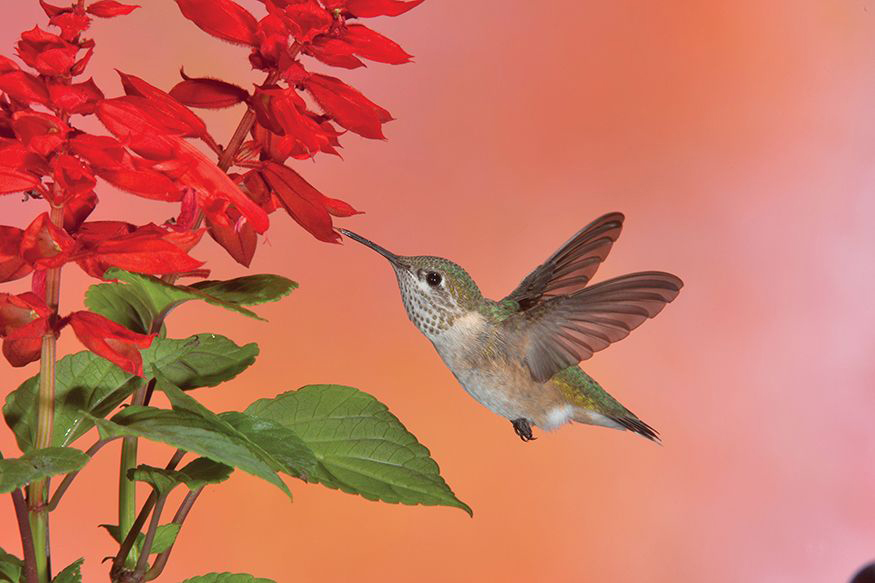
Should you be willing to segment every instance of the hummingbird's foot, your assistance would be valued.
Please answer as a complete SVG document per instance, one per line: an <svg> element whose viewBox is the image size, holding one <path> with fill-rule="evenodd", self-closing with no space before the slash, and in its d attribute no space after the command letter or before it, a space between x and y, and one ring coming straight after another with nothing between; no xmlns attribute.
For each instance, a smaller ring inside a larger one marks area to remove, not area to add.
<svg viewBox="0 0 875 583"><path fill-rule="evenodd" d="M526 418L520 418L511 421L514 428L515 433L525 442L537 439L533 435L530 423Z"/></svg>

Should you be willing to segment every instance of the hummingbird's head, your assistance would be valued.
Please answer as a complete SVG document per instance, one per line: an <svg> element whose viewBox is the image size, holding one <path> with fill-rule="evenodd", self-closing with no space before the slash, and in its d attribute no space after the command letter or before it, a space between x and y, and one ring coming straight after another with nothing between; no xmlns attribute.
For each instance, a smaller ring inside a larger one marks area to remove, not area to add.
<svg viewBox="0 0 875 583"><path fill-rule="evenodd" d="M426 336L433 340L451 327L456 319L474 310L482 299L482 295L477 285L462 267L453 262L443 258L430 256L399 256L348 230L340 229L341 233L383 255L390 263L395 271L405 308L410 319Z"/></svg>

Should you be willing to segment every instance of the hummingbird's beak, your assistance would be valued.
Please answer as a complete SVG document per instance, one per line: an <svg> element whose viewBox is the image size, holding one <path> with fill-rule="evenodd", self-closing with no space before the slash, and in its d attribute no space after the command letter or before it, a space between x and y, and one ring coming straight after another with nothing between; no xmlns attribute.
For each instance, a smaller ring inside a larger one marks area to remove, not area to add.
<svg viewBox="0 0 875 583"><path fill-rule="evenodd" d="M372 249L386 258L397 268L403 268L407 267L400 259L397 255L391 252L367 239L355 233L340 227L339 232L348 237Z"/></svg>

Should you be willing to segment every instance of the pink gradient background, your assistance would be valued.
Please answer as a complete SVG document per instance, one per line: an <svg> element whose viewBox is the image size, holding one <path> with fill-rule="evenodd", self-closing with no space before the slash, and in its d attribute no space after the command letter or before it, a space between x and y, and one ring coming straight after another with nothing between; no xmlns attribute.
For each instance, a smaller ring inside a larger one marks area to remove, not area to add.
<svg viewBox="0 0 875 583"><path fill-rule="evenodd" d="M626 231L597 278L646 269L671 270L687 282L681 296L655 320L585 364L585 368L626 405L662 432L666 445L660 448L630 434L590 427L568 427L523 445L506 422L475 403L464 393L426 340L406 321L391 271L382 259L355 244L321 245L279 213L251 271L280 273L302 282L292 298L260 309L268 325L202 306L185 306L171 319L171 335L213 331L262 346L257 364L224 388L196 393L212 408L226 411L304 384L329 382L353 385L377 395L430 448L449 484L476 511L473 520L456 509L383 505L293 480L294 504L272 486L241 473L200 497L161 580L174 581L209 571L249 572L281 581L656 581L761 582L844 581L875 555L875 359L875 267L875 21L872 1L606 2L563 0L548 3L430 0L405 16L370 23L415 55L415 64L338 73L396 115L384 144L346 135L343 161L325 157L295 166L327 194L344 198L368 213L339 222L402 254L440 254L465 265L489 297L500 297L578 228L607 210L627 213ZM243 50L207 37L180 16L172 0L151 0L128 18L98 22L91 31L99 46L90 69L109 96L121 92L113 66L167 87L176 82L180 64L191 74L255 82ZM80 476L52 520L56 569L85 554L85 581L105 581L110 540L95 524L114 522L117 445L102 452ZM145 221L168 218L168 207L104 189L100 218L135 212ZM0 50L8 55L18 32L45 20L33 1L8 5L0 29ZM0 200L1 223L24 226L42 206L10 196ZM222 278L242 272L209 240L194 251ZM62 292L63 310L76 309L87 281L75 268L66 268ZM203 114L219 141L226 141L242 111ZM11 505L4 502L0 546L19 554ZM3 369L4 393L35 371ZM144 461L163 463L168 448L142 445ZM4 427L0 449L12 455L14 440ZM72 334L64 335L61 349L77 350Z"/></svg>

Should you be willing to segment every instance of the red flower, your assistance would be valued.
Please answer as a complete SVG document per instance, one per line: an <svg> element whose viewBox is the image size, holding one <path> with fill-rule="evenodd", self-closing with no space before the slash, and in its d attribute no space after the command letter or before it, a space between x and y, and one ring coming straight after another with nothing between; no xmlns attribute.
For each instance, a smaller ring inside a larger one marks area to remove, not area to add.
<svg viewBox="0 0 875 583"><path fill-rule="evenodd" d="M337 138L338 134L331 124L317 120L315 115L307 111L305 101L292 89L258 89L253 104L260 124L277 136L264 135L256 129L255 138L276 162L282 162L291 155L300 158L312 157L319 151L336 154L335 146L339 145Z"/></svg>
<svg viewBox="0 0 875 583"><path fill-rule="evenodd" d="M84 31L90 26L90 19L85 13L79 5L71 9L65 10L51 17L50 24L61 28L61 38L67 41L73 41Z"/></svg>
<svg viewBox="0 0 875 583"><path fill-rule="evenodd" d="M178 233L163 229L153 224L137 227L120 221L98 221L83 223L77 235L77 240L82 246L82 252L77 255L77 262L83 270L94 277L102 278L105 271L111 267L117 267L134 272L158 275L187 272L198 269L204 263L190 257L187 253L202 237L204 230Z"/></svg>
<svg viewBox="0 0 875 583"><path fill-rule="evenodd" d="M52 83L48 84L48 92L51 103L54 107L68 113L89 114L94 112L98 103L105 97L91 78L87 81L69 85Z"/></svg>
<svg viewBox="0 0 875 583"><path fill-rule="evenodd" d="M151 106L166 117L182 125L184 132L174 131L174 125L166 126L171 134L193 137L207 136L206 126L203 121L193 112L167 93L150 84L138 77L118 71L126 94L130 96L138 96L147 99Z"/></svg>
<svg viewBox="0 0 875 583"><path fill-rule="evenodd" d="M315 0L301 0L300 2L289 4L284 11L289 28L296 41L303 43L312 41L314 37L328 31L334 21L330 13Z"/></svg>
<svg viewBox="0 0 875 583"><path fill-rule="evenodd" d="M54 157L51 163L53 170L55 182L60 189L60 197L51 197L54 204L60 205L70 198L78 196L92 191L96 184L93 172L76 157L65 154L60 154ZM55 194L51 190L49 194Z"/></svg>
<svg viewBox="0 0 875 583"><path fill-rule="evenodd" d="M236 85L215 79L205 78L188 78L183 74L184 79L170 90L169 95L186 106L213 109L229 107L245 101L249 98L249 93L244 89Z"/></svg>
<svg viewBox="0 0 875 583"><path fill-rule="evenodd" d="M143 375L142 360L139 350L150 346L155 335L145 335L134 332L98 314L86 311L76 311L69 315L69 322L80 341L91 351L115 364L127 372L141 376Z"/></svg>
<svg viewBox="0 0 875 583"><path fill-rule="evenodd" d="M183 15L188 19L192 21L200 28L211 35L231 42L247 45L254 45L257 25L256 19L245 9L231 0L176 0Z"/></svg>
<svg viewBox="0 0 875 583"><path fill-rule="evenodd" d="M24 110L16 112L13 116L13 128L17 138L25 147L42 156L46 157L61 146L70 130L69 126L59 118L50 114Z"/></svg>
<svg viewBox="0 0 875 583"><path fill-rule="evenodd" d="M37 103L44 105L49 104L49 96L43 81L31 74L20 70L16 70L0 74L0 91L5 92L9 96L16 100L26 104Z"/></svg>
<svg viewBox="0 0 875 583"><path fill-rule="evenodd" d="M122 4L113 0L100 0L93 3L87 8L87 12L99 17L108 18L123 15L127 15L140 6L138 5L128 5Z"/></svg>
<svg viewBox="0 0 875 583"><path fill-rule="evenodd" d="M94 192L88 192L79 195L67 201L64 207L64 229L69 233L76 233L82 224L93 211L95 209L98 199Z"/></svg>
<svg viewBox="0 0 875 583"><path fill-rule="evenodd" d="M0 167L0 194L7 194L31 189L40 183L39 179L31 174L11 168Z"/></svg>
<svg viewBox="0 0 875 583"><path fill-rule="evenodd" d="M49 326L51 311L45 304L43 300L31 292L15 295L0 292L0 336L4 337L3 348L3 353L12 366L21 367L40 358L41 344L42 337L51 330Z"/></svg>
<svg viewBox="0 0 875 583"><path fill-rule="evenodd" d="M45 75L63 75L69 73L74 64L79 47L66 41L59 36L45 31L36 26L32 30L23 32L17 46L19 57L27 64Z"/></svg>
<svg viewBox="0 0 875 583"><path fill-rule="evenodd" d="M22 230L18 228L9 226L0 226L0 282L5 282L18 279L27 275L32 271L32 267L20 256L20 246L23 234Z"/></svg>
<svg viewBox="0 0 875 583"><path fill-rule="evenodd" d="M242 215L227 200L215 199L208 202L204 208L205 217L208 231L211 237L225 249L239 263L247 267L249 266L256 250L257 238L256 232L248 222L242 219Z"/></svg>
<svg viewBox="0 0 875 583"><path fill-rule="evenodd" d="M372 102L358 91L334 77L318 74L309 74L303 82L318 104L342 126L364 137L375 139L385 139L381 129L381 125L393 119L388 111Z"/></svg>
<svg viewBox="0 0 875 583"><path fill-rule="evenodd" d="M31 265L37 268L48 268L57 267L68 261L77 247L76 242L64 229L56 226L51 222L48 213L42 213L31 223L23 233L20 245L20 256Z"/></svg>
<svg viewBox="0 0 875 583"><path fill-rule="evenodd" d="M336 242L340 236L333 230L331 216L349 216L359 212L343 201L326 197L291 168L271 162L266 162L262 170L262 175L291 217L319 240L327 242Z"/></svg>
<svg viewBox="0 0 875 583"><path fill-rule="evenodd" d="M392 64L401 64L409 62L411 58L398 44L384 36L362 25L352 24L340 28L337 34L320 35L313 42L304 49L305 52L328 64L352 69L365 65L355 55L374 61Z"/></svg>

